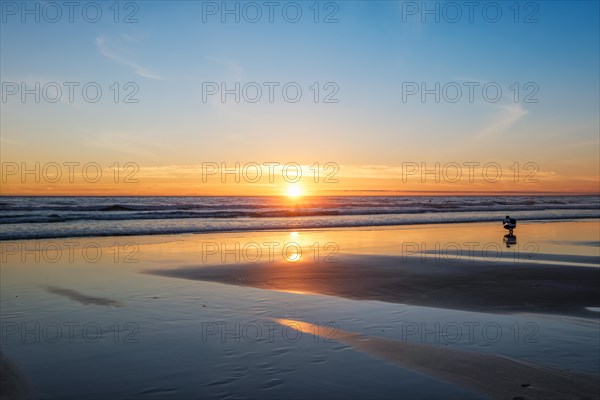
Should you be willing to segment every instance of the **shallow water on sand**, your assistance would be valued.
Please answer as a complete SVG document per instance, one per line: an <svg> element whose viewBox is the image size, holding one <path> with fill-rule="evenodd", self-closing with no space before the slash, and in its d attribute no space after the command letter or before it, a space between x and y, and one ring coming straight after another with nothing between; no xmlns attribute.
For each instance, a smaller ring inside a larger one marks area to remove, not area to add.
<svg viewBox="0 0 600 400"><path fill-rule="evenodd" d="M295 241L304 249L316 243L337 243L336 258L351 254L401 254L402 243L443 243L479 240L481 244L494 241L505 247L496 225L481 224L480 229L460 226L453 230L438 227L371 230L358 233L348 231L266 232L258 234L228 234L119 239L116 247L114 238L72 240L73 253L65 253L68 240L27 242L25 248L2 247L1 286L2 352L15 363L36 396L44 398L307 398L429 398L442 395L446 398L487 398L484 394L386 360L336 339L336 331L359 333L371 337L502 356L564 370L598 374L598 319L556 315L483 313L343 298L316 294L286 292L145 274L151 269L218 264L222 255L201 243L255 243ZM539 253L590 256L599 251L591 222L538 224L520 228L527 239L538 244ZM281 319L306 322L319 331L307 332L277 323ZM61 245L62 256L54 263L58 253L49 253L48 243ZM94 262L96 246L88 246L89 253L80 250L91 243L99 244L102 255ZM288 268L302 268L302 259L287 263ZM231 254L224 262L235 263L235 257Z"/></svg>

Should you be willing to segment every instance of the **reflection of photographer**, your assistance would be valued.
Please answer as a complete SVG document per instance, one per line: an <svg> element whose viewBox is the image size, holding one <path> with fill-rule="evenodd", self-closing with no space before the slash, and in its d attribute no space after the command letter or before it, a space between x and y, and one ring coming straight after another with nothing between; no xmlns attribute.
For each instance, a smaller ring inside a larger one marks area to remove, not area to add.
<svg viewBox="0 0 600 400"><path fill-rule="evenodd" d="M517 244L517 238L515 235L509 234L504 236L503 241L506 245L507 248L510 248L511 245L513 245Z"/></svg>
<svg viewBox="0 0 600 400"><path fill-rule="evenodd" d="M511 245L515 245L517 242L517 238L513 235L513 231L516 227L517 223L516 219L511 218L508 215L503 219L502 224L503 222L503 227L509 231L510 232L506 235L505 235L503 240L506 245L507 248L510 248Z"/></svg>

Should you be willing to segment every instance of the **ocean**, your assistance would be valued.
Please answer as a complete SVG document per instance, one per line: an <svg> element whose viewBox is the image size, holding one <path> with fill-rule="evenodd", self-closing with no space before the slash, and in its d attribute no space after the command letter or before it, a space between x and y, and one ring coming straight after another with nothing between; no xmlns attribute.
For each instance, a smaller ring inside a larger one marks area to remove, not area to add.
<svg viewBox="0 0 600 400"><path fill-rule="evenodd" d="M41 239L75 237L143 235L216 232L376 226L443 223L500 221L507 215L522 221L600 218L600 196L424 196L306 197L294 199L284 197L30 197L0 196L0 240Z"/></svg>

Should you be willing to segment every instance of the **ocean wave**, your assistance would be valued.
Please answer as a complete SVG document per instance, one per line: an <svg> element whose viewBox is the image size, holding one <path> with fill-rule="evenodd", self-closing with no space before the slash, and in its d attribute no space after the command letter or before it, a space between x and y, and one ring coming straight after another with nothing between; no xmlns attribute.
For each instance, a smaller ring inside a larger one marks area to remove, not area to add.
<svg viewBox="0 0 600 400"><path fill-rule="evenodd" d="M0 240L17 240L80 237L128 236L141 235L188 234L196 233L277 230L354 227L460 223L499 221L503 217L498 213L481 212L477 213L455 213L387 215L375 215L368 218L353 215L285 218L266 218L262 219L244 218L236 220L211 219L199 220L180 219L164 220L158 223L143 220L131 221L125 225L118 221L96 221L83 223L71 222L60 224L24 224L14 225L9 229L10 225L0 225ZM574 211L558 213L553 211L537 213L519 212L512 215L520 221L595 219L600 218L600 211L590 209L587 213Z"/></svg>
<svg viewBox="0 0 600 400"><path fill-rule="evenodd" d="M599 196L521 197L462 197L456 196L434 197L346 197L305 197L294 202L284 197L93 197L66 198L38 197L3 197L0 212L0 240L80 236L100 236L181 233L195 233L207 231L222 231L303 228L392 225L430 223L491 221L508 214L521 219L595 218L600 215L600 200Z"/></svg>
<svg viewBox="0 0 600 400"><path fill-rule="evenodd" d="M228 210L217 211L211 210L183 211L179 210L169 211L135 211L121 207L111 207L111 209L98 212L55 213L5 214L0 215L0 223L5 224L38 223L54 223L72 221L113 221L146 220L193 219L225 219L248 218L284 218L330 216L363 216L386 215L404 215L430 213L442 213L450 211L460 213L465 213L486 211L491 212L509 212L532 211L596 210L597 207L584 205L565 207L555 207L551 208L543 206L529 207L518 206L510 207L461 207L437 204L415 207L376 209L372 208L322 209L273 209L264 211Z"/></svg>

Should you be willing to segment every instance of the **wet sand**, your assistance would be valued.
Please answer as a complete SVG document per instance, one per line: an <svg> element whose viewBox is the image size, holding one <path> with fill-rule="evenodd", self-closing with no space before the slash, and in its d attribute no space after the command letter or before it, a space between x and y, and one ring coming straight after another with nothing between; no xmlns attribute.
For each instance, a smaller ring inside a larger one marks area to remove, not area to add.
<svg viewBox="0 0 600 400"><path fill-rule="evenodd" d="M30 398L31 390L28 384L16 365L1 352L0 353L0 400L20 400Z"/></svg>
<svg viewBox="0 0 600 400"><path fill-rule="evenodd" d="M578 399L598 398L600 390L599 383L596 376L564 372L499 356L458 350L437 346L404 342L339 330L335 332L334 339L349 345L358 350L388 361L467 388L473 389L491 396L495 399ZM321 330L306 322L284 319L275 319L278 323L303 332L313 334Z"/></svg>
<svg viewBox="0 0 600 400"><path fill-rule="evenodd" d="M599 259L598 220L521 224L518 245L507 248L498 224L474 224L304 231L232 233L121 238L122 253L113 251L117 238L90 238L103 247L102 260L92 263L77 251L71 263L65 251L59 263L36 257L35 247L44 248L51 241L28 241L25 256L20 251L6 255L2 268L2 319L16 329L39 322L42 336L49 326L79 323L74 335L37 342L31 332L23 339L21 330L7 335L3 350L13 362L0 358L3 398L15 398L27 391L22 376L44 397L123 398L157 395L163 398L290 398L364 398L368 397L529 399L536 398L600 399L597 380ZM261 326L265 319L307 333L299 342L289 341L278 328L271 342L264 334L259 342L243 337L224 341L218 333L202 341L204 328L223 322L230 333L237 326ZM496 342L481 331L448 341L443 328L434 345L422 333L437 323L464 326L464 322L493 323L505 330ZM470 242L478 242L478 250L491 243L503 250L496 261L485 260L479 252L456 260L436 259L436 245L459 244L464 250ZM280 250L273 261L245 262L256 255L238 250L261 244L266 258L265 243L299 244L303 255L285 261ZM92 322L106 331L97 344L85 339L82 328ZM341 326L331 343L315 339L329 323ZM136 244L135 263L115 262L116 255L128 255L129 242ZM425 251L403 258L403 244L426 244ZM421 323L420 338L415 334L406 341L406 324ZM324 260L331 255L327 243L336 243L335 264ZM528 324L536 327L532 342L529 335ZM132 336L131 323L135 328L135 342L124 341ZM319 244L320 259L315 261L315 244ZM136 371L136 382L131 383L130 371ZM536 251L529 253L530 243L536 244ZM114 328L120 327L117 343Z"/></svg>
<svg viewBox="0 0 600 400"><path fill-rule="evenodd" d="M76 290L53 286L43 287L48 292L57 295L62 296L73 301L75 301L83 305L87 305L91 304L109 307L123 307L124 305L120 302L112 299L101 297L95 297L84 294Z"/></svg>
<svg viewBox="0 0 600 400"><path fill-rule="evenodd" d="M423 306L492 313L509 313L526 312L597 317L598 313L590 311L587 307L597 306L597 294L600 290L599 269L590 267L562 266L523 262L509 263L504 262L490 263L462 260L453 262L429 260L425 261L418 257L382 256L342 256L337 263L312 263L294 264L288 262L229 264L147 270L152 274L177 278L205 281L283 291L332 295L351 299L372 300Z"/></svg>

